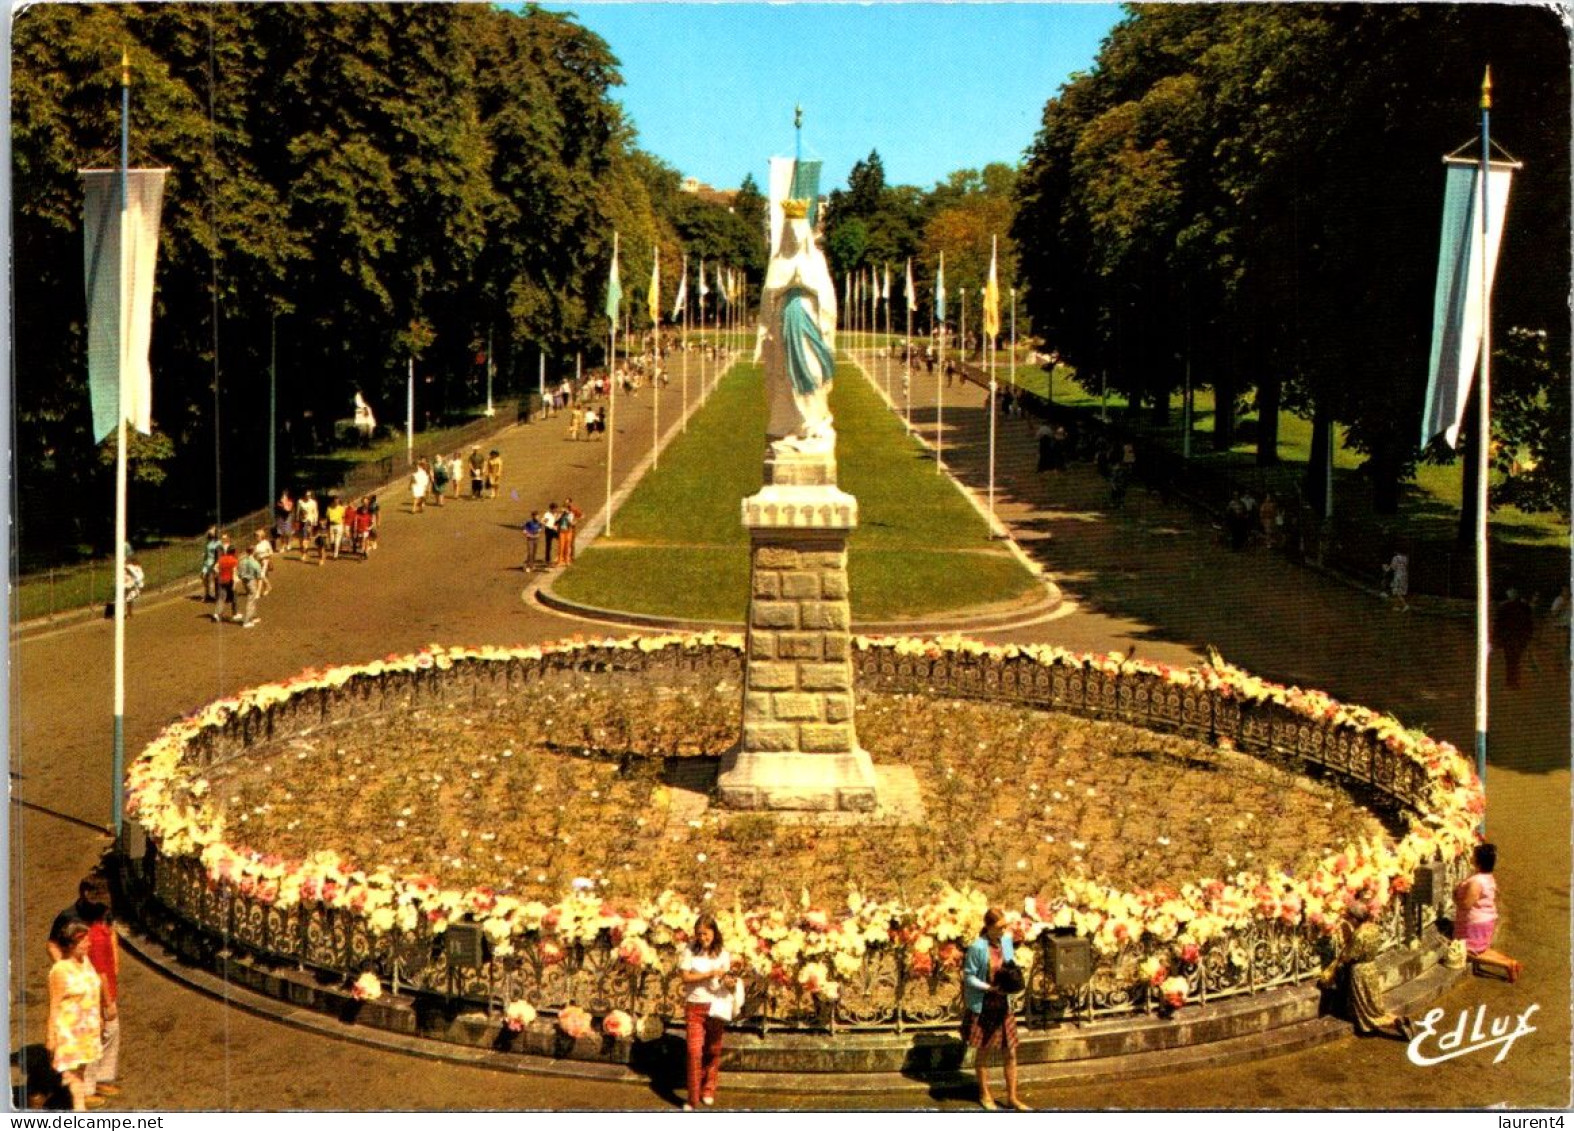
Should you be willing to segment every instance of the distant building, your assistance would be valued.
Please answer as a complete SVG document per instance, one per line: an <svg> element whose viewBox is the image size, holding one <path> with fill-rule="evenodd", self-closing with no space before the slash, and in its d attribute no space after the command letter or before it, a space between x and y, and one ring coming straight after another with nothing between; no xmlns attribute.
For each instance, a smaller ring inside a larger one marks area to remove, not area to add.
<svg viewBox="0 0 1574 1131"><path fill-rule="evenodd" d="M721 205L731 211L737 194L737 189L717 189L693 177L685 177L680 184L680 191L696 196L703 202Z"/></svg>

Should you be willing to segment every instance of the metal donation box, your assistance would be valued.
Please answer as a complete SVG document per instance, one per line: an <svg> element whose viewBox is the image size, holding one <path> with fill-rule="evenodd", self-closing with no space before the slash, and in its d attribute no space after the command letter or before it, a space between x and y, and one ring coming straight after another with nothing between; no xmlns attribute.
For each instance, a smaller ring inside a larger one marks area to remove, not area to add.
<svg viewBox="0 0 1574 1131"><path fill-rule="evenodd" d="M484 963L482 928L475 923L450 923L444 934L444 953L450 968L460 967L477 968Z"/></svg>
<svg viewBox="0 0 1574 1131"><path fill-rule="evenodd" d="M1074 935L1056 934L1051 936L1049 956L1051 977L1055 985L1063 989L1074 989L1085 985L1090 981L1092 972L1092 951L1090 939Z"/></svg>

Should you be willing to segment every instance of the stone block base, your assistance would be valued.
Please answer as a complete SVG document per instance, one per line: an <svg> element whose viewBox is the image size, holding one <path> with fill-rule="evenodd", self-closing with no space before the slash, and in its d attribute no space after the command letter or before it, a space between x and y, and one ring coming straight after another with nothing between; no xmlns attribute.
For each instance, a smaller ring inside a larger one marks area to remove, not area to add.
<svg viewBox="0 0 1574 1131"><path fill-rule="evenodd" d="M874 768L867 753L861 749L834 754L787 751L754 751L738 749L725 755L717 782L718 801L725 807L739 809L871 812L877 808L877 784Z"/></svg>

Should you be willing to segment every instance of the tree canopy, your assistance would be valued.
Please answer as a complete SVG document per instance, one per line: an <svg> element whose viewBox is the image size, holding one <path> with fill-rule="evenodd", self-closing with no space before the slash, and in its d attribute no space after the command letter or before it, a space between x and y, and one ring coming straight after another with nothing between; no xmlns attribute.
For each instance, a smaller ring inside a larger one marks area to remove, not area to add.
<svg viewBox="0 0 1574 1131"><path fill-rule="evenodd" d="M39 5L20 12L14 24L12 83L14 238L16 290L17 483L24 499L57 496L65 484L109 484L88 431L79 168L118 163L121 49L130 49L132 165L168 167L152 349L155 424L162 442L139 446L148 471L164 478L132 511L142 524L200 523L263 503L270 364L275 340L282 452L322 442L360 390L385 422L403 418L405 367L415 358L421 422L479 400L490 342L502 391L532 386L539 353L560 365L578 349L598 356L606 329L602 308L614 229L622 235L624 279L639 279L659 246L669 302L683 249L757 272L763 268L763 200L742 192L733 210L678 192L678 174L640 148L612 93L622 80L610 47L566 14L438 4ZM106 524L37 507L70 529L31 528L30 546L105 542Z"/></svg>
<svg viewBox="0 0 1574 1131"><path fill-rule="evenodd" d="M1524 499L1567 497L1567 411L1552 435L1521 420L1529 405L1559 400L1546 375L1568 373L1568 244L1545 234L1569 232L1569 44L1552 11L1499 5L1139 5L1111 32L1091 70L1075 77L1048 104L1021 178L1015 229L1034 324L1074 366L1107 376L1112 387L1163 412L1189 361L1195 380L1216 390L1218 444L1233 444L1236 403L1253 394L1259 417L1259 462L1276 459L1275 423L1281 403L1313 414L1320 434L1335 420L1365 454L1379 510L1397 506L1399 484L1421 455L1416 439L1427 375L1442 182L1440 156L1471 140L1484 69L1495 61L1494 137L1526 165L1516 179L1495 292L1496 338L1514 345L1518 391L1503 400L1497 420L1531 456L1518 466L1561 489L1522 488Z"/></svg>

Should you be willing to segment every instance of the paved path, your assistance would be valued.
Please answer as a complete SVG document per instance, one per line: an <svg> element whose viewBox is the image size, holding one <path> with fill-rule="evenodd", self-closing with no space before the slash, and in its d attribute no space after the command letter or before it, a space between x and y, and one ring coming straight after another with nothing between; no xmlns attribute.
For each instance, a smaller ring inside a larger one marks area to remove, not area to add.
<svg viewBox="0 0 1574 1131"><path fill-rule="evenodd" d="M1034 475L1031 428L1014 420L1001 433L997 510L1080 608L1067 617L986 639L1042 639L1087 649L1137 646L1148 657L1187 661L1212 641L1231 659L1262 674L1320 685L1466 745L1470 734L1469 628L1455 621L1393 615L1360 593L1262 555L1237 556L1216 547L1189 515L1133 494L1123 515L1106 512L1101 481L1084 467L1045 481ZM510 643L559 637L582 629L521 600L519 524L529 508L569 494L591 512L604 496L604 447L567 442L562 419L512 428L500 437L509 500L452 505L419 517L387 505L383 546L370 562L283 563L258 629L213 625L195 600L154 601L131 622L126 745L135 752L167 721L208 699L323 663L407 651L427 643ZM1396 1042L1355 1040L1254 1064L1189 1072L1144 1085L1040 1085L1024 1089L1031 1103L1062 1108L1562 1105L1569 1099L1569 806L1567 677L1546 655L1525 691L1505 697L1497 672L1491 792L1493 835L1502 846L1503 946L1528 964L1518 986L1465 978L1443 1003L1450 1015L1483 1002L1492 1016L1540 1004L1537 1033L1520 1041L1502 1065L1479 1053L1429 1070L1410 1066ZM124 1109L363 1109L666 1108L672 1100L647 1087L507 1074L404 1057L289 1029L177 986L149 967L130 962L125 972ZM14 639L12 703L12 1040L39 1040L43 1021L44 931L108 841L95 827L108 819L110 628L104 621ZM724 1095L723 1106L836 1108L973 1106L917 1088L893 1095ZM948 464L981 483L984 417L976 388L946 407ZM621 414L617 472L621 476L651 448L648 390ZM914 382L915 425L932 428L932 391ZM662 421L676 419L679 385L663 392Z"/></svg>

